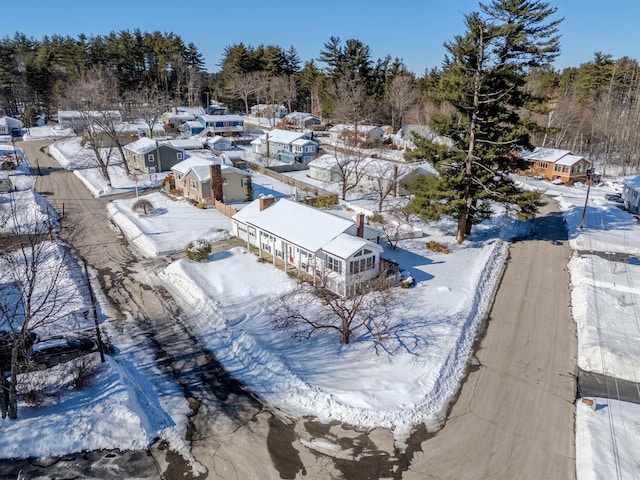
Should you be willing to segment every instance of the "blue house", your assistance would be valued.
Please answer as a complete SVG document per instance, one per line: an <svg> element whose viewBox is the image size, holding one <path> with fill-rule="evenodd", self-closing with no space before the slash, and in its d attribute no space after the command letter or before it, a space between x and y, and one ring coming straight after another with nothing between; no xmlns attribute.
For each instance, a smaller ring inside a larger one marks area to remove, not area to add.
<svg viewBox="0 0 640 480"><path fill-rule="evenodd" d="M202 126L204 131L206 131L209 136L219 135L234 136L240 136L244 134L244 118L238 115L201 115L197 120Z"/></svg>

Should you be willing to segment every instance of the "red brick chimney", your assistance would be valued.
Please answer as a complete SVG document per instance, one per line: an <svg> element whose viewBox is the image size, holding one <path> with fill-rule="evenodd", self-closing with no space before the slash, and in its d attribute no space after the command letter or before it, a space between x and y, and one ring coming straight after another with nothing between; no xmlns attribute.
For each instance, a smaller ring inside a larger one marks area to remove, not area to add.
<svg viewBox="0 0 640 480"><path fill-rule="evenodd" d="M259 197L259 203L260 211L264 210L274 203L276 199L272 196L264 196L264 195Z"/></svg>
<svg viewBox="0 0 640 480"><path fill-rule="evenodd" d="M220 164L214 164L210 166L210 181L212 194L212 198L219 201L223 201L223 182Z"/></svg>
<svg viewBox="0 0 640 480"><path fill-rule="evenodd" d="M365 214L363 213L358 213L356 218L357 228L357 236L361 238L364 238L365 218Z"/></svg>

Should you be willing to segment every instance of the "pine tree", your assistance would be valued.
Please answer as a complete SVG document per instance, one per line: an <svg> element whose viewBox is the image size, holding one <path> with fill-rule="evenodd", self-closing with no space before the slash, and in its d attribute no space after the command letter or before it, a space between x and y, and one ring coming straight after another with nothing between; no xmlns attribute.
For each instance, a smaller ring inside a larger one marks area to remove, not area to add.
<svg viewBox="0 0 640 480"><path fill-rule="evenodd" d="M465 16L466 32L445 45L447 52L441 73L436 76L443 101L454 107L453 115L435 117L434 130L453 139L455 147L447 152L424 147L425 158L433 163L440 173L440 178L428 180L412 185L417 197L411 207L425 218L438 218L444 214L458 219L457 241L461 243L474 225L490 214L491 201L509 205L514 204L521 214L528 215L536 211L536 195L520 191L507 173L522 167L523 163L515 152L523 148L531 148L529 132L533 126L525 108L533 100L532 94L524 89L527 74L531 69L549 64L559 52L557 26L561 20L549 20L556 10L544 2L524 0L495 0L488 4L480 4L481 12L474 12Z"/></svg>

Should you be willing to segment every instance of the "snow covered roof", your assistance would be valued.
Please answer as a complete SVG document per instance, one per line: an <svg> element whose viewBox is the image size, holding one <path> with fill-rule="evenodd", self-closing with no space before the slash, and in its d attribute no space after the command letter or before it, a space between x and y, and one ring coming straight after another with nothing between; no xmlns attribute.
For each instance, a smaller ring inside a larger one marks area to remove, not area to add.
<svg viewBox="0 0 640 480"><path fill-rule="evenodd" d="M2 124L6 125L10 128L22 128L23 124L20 120L11 117L3 116L1 117L0 118L0 124Z"/></svg>
<svg viewBox="0 0 640 480"><path fill-rule="evenodd" d="M179 173L185 174L190 169L200 166L205 166L208 168L209 166L220 162L213 159L214 158L209 159L198 156L193 156L178 163L170 169Z"/></svg>
<svg viewBox="0 0 640 480"><path fill-rule="evenodd" d="M329 131L333 132L352 131L356 130L355 126L350 124L338 124L329 129ZM371 125L357 124L357 132L360 134L364 134L369 132L375 129L381 129L377 126Z"/></svg>
<svg viewBox="0 0 640 480"><path fill-rule="evenodd" d="M225 143L231 143L231 140L227 137L225 137L218 135L215 136L210 138L207 141L208 144Z"/></svg>
<svg viewBox="0 0 640 480"><path fill-rule="evenodd" d="M194 128L202 128L203 126L201 123L195 120L190 120L186 122L184 122L184 125L186 125L193 129Z"/></svg>
<svg viewBox="0 0 640 480"><path fill-rule="evenodd" d="M203 143L201 140L193 139L178 139L174 140L170 140L168 143L174 146L174 147L181 148L186 150L201 149L203 148Z"/></svg>
<svg viewBox="0 0 640 480"><path fill-rule="evenodd" d="M132 151L138 153L147 153L157 148L156 141L146 137L145 137L133 142L127 144L124 148Z"/></svg>
<svg viewBox="0 0 640 480"><path fill-rule="evenodd" d="M304 138L307 139L307 133L291 131L285 130L275 129L271 131L260 136L257 140L264 142L268 134L268 139L270 142L274 142L286 144L290 144L297 140Z"/></svg>
<svg viewBox="0 0 640 480"><path fill-rule="evenodd" d="M210 115L204 114L206 115L201 115L197 118L202 118L206 122L236 121L240 121L244 122L244 118L239 115Z"/></svg>
<svg viewBox="0 0 640 480"><path fill-rule="evenodd" d="M559 165L572 166L582 160L583 161L587 161L581 156L571 154L567 154L556 161L555 163Z"/></svg>
<svg viewBox="0 0 640 480"><path fill-rule="evenodd" d="M379 245L373 243L362 238L344 233L342 233L326 244L322 248L323 251L343 259L346 259L364 247L382 252L383 248Z"/></svg>
<svg viewBox="0 0 640 480"><path fill-rule="evenodd" d="M640 176L639 176L634 177L625 179L623 183L630 188L636 190L640 189Z"/></svg>
<svg viewBox="0 0 640 480"><path fill-rule="evenodd" d="M307 120L315 120L320 121L320 117L317 116L310 113L300 112L293 112L285 116L285 119L291 121L299 122Z"/></svg>
<svg viewBox="0 0 640 480"><path fill-rule="evenodd" d="M555 163L561 158L567 155L575 155L572 151L557 149L541 147L537 147L531 152L526 152L522 154L522 158L533 161L538 160L546 161Z"/></svg>
<svg viewBox="0 0 640 480"><path fill-rule="evenodd" d="M300 138L290 143L293 145L302 146L307 145L311 143L315 144L318 143L314 141L306 138Z"/></svg>
<svg viewBox="0 0 640 480"><path fill-rule="evenodd" d="M182 106L176 108L176 113L187 114L192 115L195 117L205 114L205 109L202 107L182 107Z"/></svg>
<svg viewBox="0 0 640 480"><path fill-rule="evenodd" d="M286 240L310 252L317 252L332 240L353 226L353 222L343 219L308 206L285 199L281 199L261 212L259 210L259 199L256 200L236 214L233 219L249 224Z"/></svg>

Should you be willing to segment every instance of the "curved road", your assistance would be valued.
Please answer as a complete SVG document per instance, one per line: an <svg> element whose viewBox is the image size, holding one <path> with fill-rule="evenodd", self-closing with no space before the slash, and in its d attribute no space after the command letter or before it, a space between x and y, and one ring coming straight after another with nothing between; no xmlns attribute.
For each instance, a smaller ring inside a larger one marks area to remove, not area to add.
<svg viewBox="0 0 640 480"><path fill-rule="evenodd" d="M75 176L39 150L49 142L23 142L19 144L33 164L37 157L44 174L37 182L37 189L44 192L58 211L65 210L64 227L80 253L96 271L103 289L114 308L111 334L126 335L155 350L157 364L165 376L173 378L182 389L193 410L188 438L192 453L208 472L199 478L242 479L267 479L292 478L318 479L345 478L351 480L380 478L417 479L575 479L574 416L576 347L575 328L569 312L568 273L564 270L570 253L561 216L549 205L536 221L537 236L511 245L510 258L483 338L477 342L477 366L472 368L442 430L432 434L418 427L402 450L395 447L391 433L381 428L367 433L346 425L318 423L310 419L289 419L259 404L220 369L212 353L205 350L181 319L181 313L168 294L148 280L149 273L163 267L166 259L136 260L111 224L105 207L109 200L93 199ZM167 478L189 478L185 462L160 442L150 449L158 469Z"/></svg>

